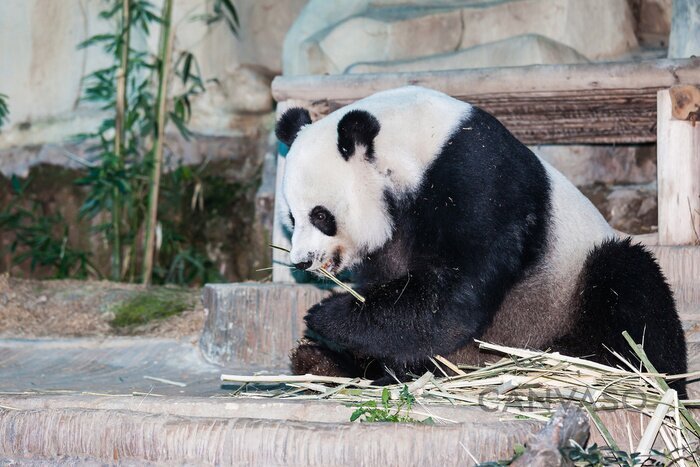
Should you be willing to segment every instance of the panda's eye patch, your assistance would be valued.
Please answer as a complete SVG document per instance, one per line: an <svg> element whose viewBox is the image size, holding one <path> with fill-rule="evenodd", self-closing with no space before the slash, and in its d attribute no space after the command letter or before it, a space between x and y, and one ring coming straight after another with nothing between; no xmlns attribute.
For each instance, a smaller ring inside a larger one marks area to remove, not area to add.
<svg viewBox="0 0 700 467"><path fill-rule="evenodd" d="M316 206L311 211L309 215L311 223L323 233L328 236L334 236L337 232L336 222L334 217L324 206Z"/></svg>

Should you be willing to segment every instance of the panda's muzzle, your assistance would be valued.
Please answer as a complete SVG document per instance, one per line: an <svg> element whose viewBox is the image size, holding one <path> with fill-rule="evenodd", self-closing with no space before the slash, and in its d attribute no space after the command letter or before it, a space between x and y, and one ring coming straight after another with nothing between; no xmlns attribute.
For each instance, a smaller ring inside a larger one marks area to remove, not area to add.
<svg viewBox="0 0 700 467"><path fill-rule="evenodd" d="M310 268L312 266L313 262L311 261L304 261L306 262L301 262L294 264L294 267L297 269L302 270L306 270Z"/></svg>

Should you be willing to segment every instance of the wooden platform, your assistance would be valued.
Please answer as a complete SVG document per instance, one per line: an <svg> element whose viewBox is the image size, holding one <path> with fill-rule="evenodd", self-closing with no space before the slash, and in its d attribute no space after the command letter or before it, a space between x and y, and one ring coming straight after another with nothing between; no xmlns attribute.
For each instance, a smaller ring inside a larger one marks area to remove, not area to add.
<svg viewBox="0 0 700 467"><path fill-rule="evenodd" d="M519 139L526 144L630 144L656 141L657 91L679 84L700 84L700 58L682 60L656 60L636 62L587 64L583 65L539 65L482 69L401 73L306 76L281 76L274 79L272 85L273 96L277 102L307 107L314 118L318 118L340 107L379 91L407 85L417 85L432 88L481 107L493 114Z"/></svg>

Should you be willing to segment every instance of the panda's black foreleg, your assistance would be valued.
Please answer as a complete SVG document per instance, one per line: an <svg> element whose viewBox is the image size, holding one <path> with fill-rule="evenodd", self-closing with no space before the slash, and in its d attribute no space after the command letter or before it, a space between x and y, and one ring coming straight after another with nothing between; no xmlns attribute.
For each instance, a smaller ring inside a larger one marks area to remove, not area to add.
<svg viewBox="0 0 700 467"><path fill-rule="evenodd" d="M310 309L305 319L310 337L326 346L351 353L357 356L376 359L389 369L400 379L408 372L421 372L426 366L429 357L441 353L448 354L468 342L476 335L488 318L485 314L473 287L467 286L453 270L447 268L425 271L377 285L361 287L358 291L366 300L363 304L348 293L331 296Z"/></svg>

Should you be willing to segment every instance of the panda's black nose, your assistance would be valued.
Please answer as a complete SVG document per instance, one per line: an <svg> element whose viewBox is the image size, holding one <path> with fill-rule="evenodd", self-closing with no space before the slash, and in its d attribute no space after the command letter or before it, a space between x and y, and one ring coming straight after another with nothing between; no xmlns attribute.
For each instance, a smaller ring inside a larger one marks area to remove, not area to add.
<svg viewBox="0 0 700 467"><path fill-rule="evenodd" d="M294 267L300 270L306 270L312 265L312 261L305 261L307 262L302 262L294 264Z"/></svg>

